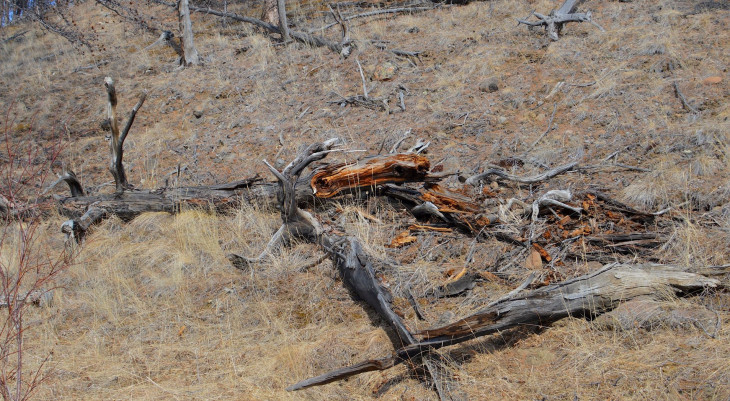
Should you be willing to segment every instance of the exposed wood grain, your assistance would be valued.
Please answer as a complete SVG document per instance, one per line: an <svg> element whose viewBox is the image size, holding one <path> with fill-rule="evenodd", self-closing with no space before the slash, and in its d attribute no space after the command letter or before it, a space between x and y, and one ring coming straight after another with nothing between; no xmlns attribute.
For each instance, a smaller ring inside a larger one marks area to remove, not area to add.
<svg viewBox="0 0 730 401"><path fill-rule="evenodd" d="M353 164L338 164L328 166L317 171L311 179L311 185L316 196L322 198L329 198L345 190L350 190L360 188L372 188L378 185L389 183L422 182L429 180L430 161L425 157L413 154L393 154L391 155L377 156L366 158Z"/></svg>
<svg viewBox="0 0 730 401"><path fill-rule="evenodd" d="M371 370L383 370L420 356L425 352L459 343L519 326L547 325L569 316L596 316L611 310L621 303L635 298L644 297L656 299L665 299L674 295L683 295L709 288L716 288L721 284L718 280L670 266L650 264L638 265L610 264L595 272L559 283L501 300L474 314L447 325L426 330L415 334L422 339L417 343L397 350L393 355L340 369L292 385L287 389L295 390L332 382Z"/></svg>

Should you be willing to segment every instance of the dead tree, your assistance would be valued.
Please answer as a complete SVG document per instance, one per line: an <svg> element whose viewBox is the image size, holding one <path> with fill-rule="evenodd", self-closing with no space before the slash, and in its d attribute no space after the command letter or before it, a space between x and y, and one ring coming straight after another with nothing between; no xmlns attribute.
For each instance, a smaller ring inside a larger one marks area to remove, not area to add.
<svg viewBox="0 0 730 401"><path fill-rule="evenodd" d="M604 30L601 26L592 20L592 15L590 11L583 13L579 13L575 12L576 7L583 0L566 0L558 10L552 10L548 16L535 12L531 13L539 20L536 22L518 19L518 23L530 26L544 26L549 38L555 41L559 40L559 33L561 32L563 25L569 22L589 22L595 26L603 32Z"/></svg>
<svg viewBox="0 0 730 401"><path fill-rule="evenodd" d="M301 173L312 162L320 160L330 153L337 140L331 140L324 143L311 145L281 172L275 169L264 160L265 164L278 179L280 187L279 199L283 224L258 258L250 259L236 255L228 255L231 261L237 268L244 268L249 263L260 260L275 246L289 237L295 237L318 243L329 255L339 272L346 286L356 298L362 300L378 314L394 332L396 337L391 339L395 348L414 346L417 341L400 316L392 309L392 295L377 277L372 258L364 250L359 240L355 237L324 233L318 221L313 215L298 208L296 198L296 184ZM413 180L424 180L428 174L428 160L419 155L392 155L376 163L377 157L355 166L336 166L326 171L333 176L329 183L324 182L328 174L315 173L311 180L314 192L320 191L329 196L346 187L348 181L358 186L361 179L371 175L370 186L393 178L402 182ZM453 391L451 381L444 378L449 374L439 359L428 352L423 352L418 358L430 375L442 400L450 400Z"/></svg>
<svg viewBox="0 0 730 401"><path fill-rule="evenodd" d="M287 42L287 41L291 40L288 25L286 11L285 0L277 0L277 7L278 15L279 27L283 41Z"/></svg>
<svg viewBox="0 0 730 401"><path fill-rule="evenodd" d="M190 6L189 10L203 13L231 19L237 21L247 23L277 34L281 35L281 31L276 22L270 23L262 20L233 13L221 11L209 8ZM326 47L338 54L341 54L344 58L349 55L348 46L344 46L340 43L332 41L322 37L303 32L290 30L289 33L292 39L301 43L314 47ZM162 0L154 0L156 3L166 5L174 8L176 4Z"/></svg>
<svg viewBox="0 0 730 401"><path fill-rule="evenodd" d="M123 148L124 142L134 121L137 112L143 104L146 98L146 92L142 93L137 103L133 108L122 131L120 132L116 113L117 97L113 79L110 77L106 77L105 82L108 98L108 104L107 111L112 134L110 144L111 154L110 171L114 178L117 193L120 193L129 187L123 164Z"/></svg>
<svg viewBox="0 0 730 401"><path fill-rule="evenodd" d="M183 57L181 61L181 65L187 66L198 65L200 64L198 52L194 44L192 25L190 18L189 0L179 0L177 6L179 18L179 26L182 33Z"/></svg>
<svg viewBox="0 0 730 401"><path fill-rule="evenodd" d="M299 382L286 389L292 391L336 381L362 373L377 370L385 370L418 357L432 350L461 343L473 339L521 326L545 326L567 317L593 317L612 310L622 302L641 297L658 299L675 295L691 294L709 288L716 288L721 285L718 280L670 266L658 265L634 265L610 264L595 272L560 283L547 286L533 291L503 299L472 315L447 325L418 332L419 341L396 351L392 356L366 361Z"/></svg>

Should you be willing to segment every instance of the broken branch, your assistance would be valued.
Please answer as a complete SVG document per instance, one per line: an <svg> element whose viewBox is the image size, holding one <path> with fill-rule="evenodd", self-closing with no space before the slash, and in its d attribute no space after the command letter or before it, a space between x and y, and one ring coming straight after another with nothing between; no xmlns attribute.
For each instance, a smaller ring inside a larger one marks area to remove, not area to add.
<svg viewBox="0 0 730 401"><path fill-rule="evenodd" d="M531 177L521 177L510 174L501 169L492 168L482 173L467 178L466 183L470 185L477 185L477 183L484 180L488 177L494 175L506 180L518 182L524 184L533 184L539 182L544 181L574 169L578 164L578 162L572 162Z"/></svg>

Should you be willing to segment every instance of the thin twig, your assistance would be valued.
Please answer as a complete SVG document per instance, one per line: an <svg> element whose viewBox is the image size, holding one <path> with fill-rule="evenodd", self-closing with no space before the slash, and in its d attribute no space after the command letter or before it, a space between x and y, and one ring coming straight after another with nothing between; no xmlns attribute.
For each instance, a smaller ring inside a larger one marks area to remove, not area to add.
<svg viewBox="0 0 730 401"><path fill-rule="evenodd" d="M363 91L364 99L367 100L369 99L366 83L362 67L357 57L356 56L355 60L358 66L360 75L362 80Z"/></svg>
<svg viewBox="0 0 730 401"><path fill-rule="evenodd" d="M676 81L673 83L674 87L676 96L680 99L684 107L689 111L694 114L698 114L698 111L694 108L692 107L683 94L680 90L678 85Z"/></svg>

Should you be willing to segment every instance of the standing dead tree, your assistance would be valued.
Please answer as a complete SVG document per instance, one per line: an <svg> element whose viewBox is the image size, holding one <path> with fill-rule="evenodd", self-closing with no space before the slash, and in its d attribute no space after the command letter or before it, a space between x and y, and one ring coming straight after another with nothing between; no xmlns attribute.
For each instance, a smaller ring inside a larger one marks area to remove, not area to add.
<svg viewBox="0 0 730 401"><path fill-rule="evenodd" d="M289 31L286 12L285 0L277 0L277 8L279 24L279 28L281 33L282 39L284 42L291 40L290 36Z"/></svg>
<svg viewBox="0 0 730 401"><path fill-rule="evenodd" d="M281 30L277 25L255 18L243 16L233 13L221 11L209 8L190 6L189 10L226 18L237 21L247 23L277 34L282 34ZM347 48L340 43L329 40L325 38L304 32L289 30L289 34L293 40L297 41L304 44L315 47L326 47L333 51L346 57L350 54L342 51ZM154 0L156 3L173 7L177 5L163 0Z"/></svg>
<svg viewBox="0 0 730 401"><path fill-rule="evenodd" d="M179 0L177 6L180 30L182 33L183 57L181 61L181 65L188 66L199 65L200 63L198 52L194 44L194 38L190 16L189 4L188 0Z"/></svg>
<svg viewBox="0 0 730 401"><path fill-rule="evenodd" d="M559 40L559 33L561 32L563 25L569 22L589 22L595 26L603 32L605 31L601 26L592 20L592 15L590 11L583 13L579 13L575 12L578 5L583 0L566 0L559 9L551 11L548 15L541 14L536 12L531 13L539 20L536 22L518 19L518 23L530 26L544 26L549 38L555 41Z"/></svg>

